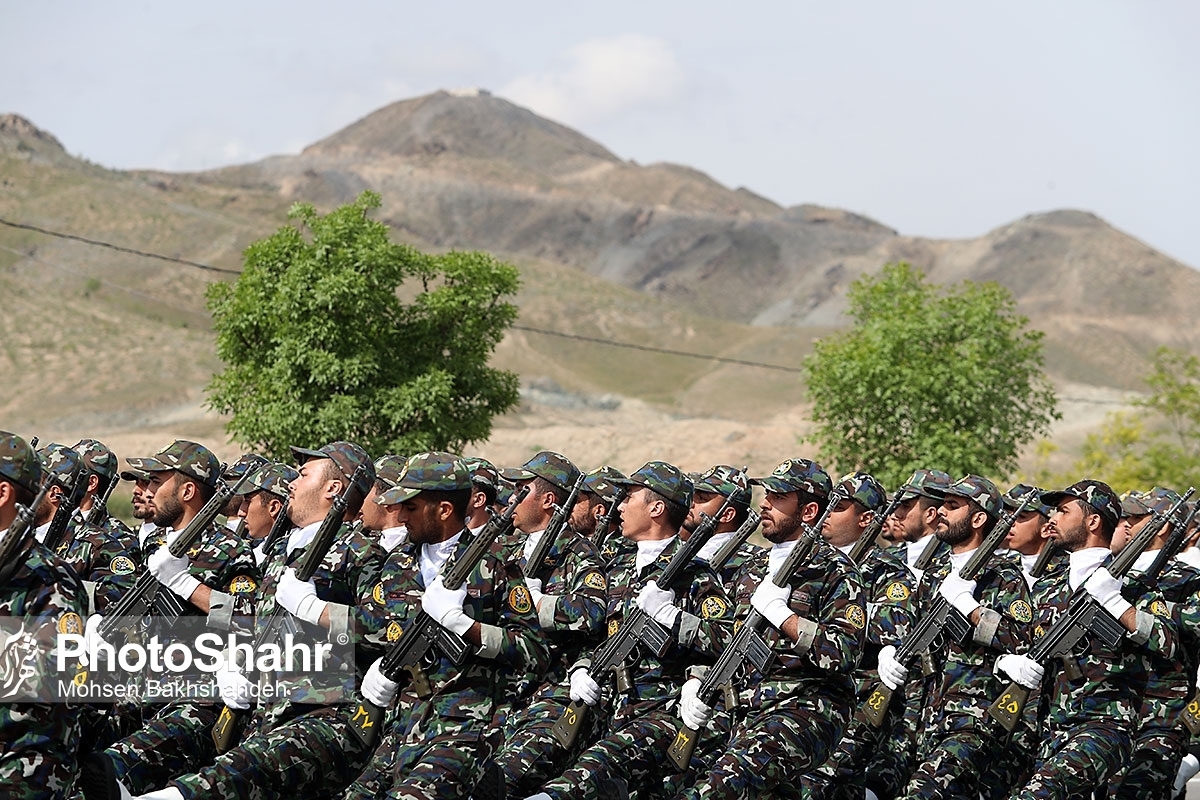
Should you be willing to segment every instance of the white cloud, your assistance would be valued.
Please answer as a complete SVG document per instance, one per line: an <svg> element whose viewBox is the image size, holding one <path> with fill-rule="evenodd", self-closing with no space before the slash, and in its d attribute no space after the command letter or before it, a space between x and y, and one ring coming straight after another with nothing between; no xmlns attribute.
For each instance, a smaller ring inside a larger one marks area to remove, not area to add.
<svg viewBox="0 0 1200 800"><path fill-rule="evenodd" d="M609 117L643 106L662 103L679 95L685 84L684 73L670 45L664 39L636 34L626 34L614 37L588 40L573 46L560 57L556 66L541 72L518 77L499 90L499 94L540 114L570 124L586 123Z"/></svg>
<svg viewBox="0 0 1200 800"><path fill-rule="evenodd" d="M168 171L194 171L250 162L262 157L261 151L243 140L209 129L194 129L180 136L173 136L150 162L152 168Z"/></svg>

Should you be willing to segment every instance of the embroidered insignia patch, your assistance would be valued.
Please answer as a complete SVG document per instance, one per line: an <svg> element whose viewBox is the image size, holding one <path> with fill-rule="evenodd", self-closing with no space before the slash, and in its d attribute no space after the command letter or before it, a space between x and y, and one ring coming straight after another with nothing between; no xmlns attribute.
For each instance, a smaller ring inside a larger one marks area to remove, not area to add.
<svg viewBox="0 0 1200 800"><path fill-rule="evenodd" d="M583 582L585 586L602 591L607 590L607 582L605 577L600 571L592 571L585 576Z"/></svg>
<svg viewBox="0 0 1200 800"><path fill-rule="evenodd" d="M1160 617L1170 617L1170 611L1166 603L1161 600L1157 600L1152 601L1150 608L1153 614Z"/></svg>
<svg viewBox="0 0 1200 800"><path fill-rule="evenodd" d="M729 608L728 604L723 598L716 596L709 596L702 601L700 608L701 616L706 619L718 619L726 616Z"/></svg>
<svg viewBox="0 0 1200 800"><path fill-rule="evenodd" d="M533 608L532 598L527 588L523 586L515 586L510 591L508 597L508 602L511 608L516 612L520 614L529 613Z"/></svg>
<svg viewBox="0 0 1200 800"><path fill-rule="evenodd" d="M900 581L896 581L889 584L885 591L885 595L888 600L899 602L905 601L910 597L911 593L908 587Z"/></svg>
<svg viewBox="0 0 1200 800"><path fill-rule="evenodd" d="M66 612L57 620L57 629L59 633L66 634L75 634L82 635L84 632L84 624L79 614L75 612Z"/></svg>
<svg viewBox="0 0 1200 800"><path fill-rule="evenodd" d="M234 577L229 584L230 593L235 594L247 594L255 592L257 588L257 583L254 579L247 575L242 574Z"/></svg>
<svg viewBox="0 0 1200 800"><path fill-rule="evenodd" d="M114 557L110 563L109 569L113 574L120 575L130 574L135 571L135 565L131 558L122 555Z"/></svg>
<svg viewBox="0 0 1200 800"><path fill-rule="evenodd" d="M608 623L608 636L612 636L616 634L619 629L619 622L616 620L610 620Z"/></svg>
<svg viewBox="0 0 1200 800"><path fill-rule="evenodd" d="M862 607L857 605L850 605L845 608L844 615L847 621L854 627L861 630L865 627L865 614Z"/></svg>
<svg viewBox="0 0 1200 800"><path fill-rule="evenodd" d="M387 641L394 642L398 640L402 633L402 627L398 622L393 621L388 624L386 632Z"/></svg>
<svg viewBox="0 0 1200 800"><path fill-rule="evenodd" d="M1017 600L1010 604L1009 610L1013 618L1019 622L1027 623L1032 621L1032 609L1029 603L1022 600Z"/></svg>
<svg viewBox="0 0 1200 800"><path fill-rule="evenodd" d="M373 588L371 594L372 599L377 605L385 605L385 596L382 582L378 582Z"/></svg>

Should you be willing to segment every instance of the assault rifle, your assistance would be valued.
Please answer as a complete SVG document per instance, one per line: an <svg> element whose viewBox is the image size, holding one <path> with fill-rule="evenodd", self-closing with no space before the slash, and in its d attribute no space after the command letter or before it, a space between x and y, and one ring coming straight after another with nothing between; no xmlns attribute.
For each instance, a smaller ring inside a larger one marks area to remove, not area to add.
<svg viewBox="0 0 1200 800"><path fill-rule="evenodd" d="M288 516L290 508L290 498L285 498L278 514L274 521L271 529L260 545L264 554L269 557L271 550L275 545L289 530L292 523Z"/></svg>
<svg viewBox="0 0 1200 800"><path fill-rule="evenodd" d="M551 548L568 522L584 482L586 476L581 473L578 478L565 501L560 505L556 506L554 513L529 557L522 571L527 578L535 578L541 571Z"/></svg>
<svg viewBox="0 0 1200 800"><path fill-rule="evenodd" d="M867 527L848 553L850 560L856 565L861 565L867 555L874 547L879 534L887 520L895 511L901 503L905 490L902 488L897 490L886 507L880 512L876 512ZM925 552L931 551L934 543L930 543Z"/></svg>
<svg viewBox="0 0 1200 800"><path fill-rule="evenodd" d="M380 672L391 681L399 681L403 672L408 671L419 695L431 691L427 680L420 668L420 662L432 646L457 665L462 663L472 648L465 640L444 628L422 608L380 660ZM497 538L511 534L514 526L513 517L516 507L530 491L526 484L516 491L503 514L492 518L470 542L460 558L442 572L443 583L448 589L455 590L461 587L486 555ZM350 730L369 751L373 749L380 732L385 710L362 698L350 718Z"/></svg>
<svg viewBox="0 0 1200 800"><path fill-rule="evenodd" d="M621 669L640 642L650 653L661 658L673 643L672 634L636 604L620 625L597 650L588 669L589 676L602 679L610 673ZM700 513L701 523L679 547L655 580L660 588L678 592L687 576L686 571L703 545L715 532L717 521L732 502L728 496L713 517ZM572 747L590 711L590 706L573 700L552 728L555 739L565 750Z"/></svg>
<svg viewBox="0 0 1200 800"><path fill-rule="evenodd" d="M753 607L733 638L705 673L698 690L698 699L711 706L718 692L725 691L727 711L732 712L737 700L737 693L733 685L748 661L762 676L767 673L775 654L760 632L768 625L766 619ZM812 526L801 524L802 535L788 556L771 579L777 587L787 586L796 573L807 566L816 554L823 539L821 531L830 513L845 496L840 488L835 488L831 493L822 515ZM692 729L685 724L680 727L667 752L669 758L680 772L687 769L699 737L699 731Z"/></svg>
<svg viewBox="0 0 1200 800"><path fill-rule="evenodd" d="M107 514L107 504L114 490L119 482L119 476L114 474L105 491L102 498L93 497L93 506L89 511L85 519L86 524L93 527L101 527Z"/></svg>
<svg viewBox="0 0 1200 800"><path fill-rule="evenodd" d="M930 609L922 616L913 630L897 649L895 657L901 664L908 665L917 657L927 653L932 645L943 635L947 635L954 641L965 642L970 635L972 626L968 620L941 595L936 594ZM1000 518L959 572L961 578L968 581L977 579L1009 532L1023 506L1019 506ZM863 717L875 729L883 726L894 691L880 680L862 708ZM933 548L938 542L932 542L928 548Z"/></svg>
<svg viewBox="0 0 1200 800"><path fill-rule="evenodd" d="M602 548L608 536L614 522L618 515L618 508L624 497L625 492L619 489L609 504L604 515L600 519L593 534L592 539L598 549Z"/></svg>
<svg viewBox="0 0 1200 800"><path fill-rule="evenodd" d="M733 556L741 545L745 543L757 528L761 521L761 515L754 511L750 511L747 518L732 536L712 557L709 562L710 568L715 572L719 573Z"/></svg>
<svg viewBox="0 0 1200 800"><path fill-rule="evenodd" d="M52 551L57 553L65 542L69 524L86 491L86 480L83 479L84 467L81 461L76 466L69 477L61 481L51 477L51 482L55 483L64 491L60 497L58 506L48 528L43 545Z"/></svg>
<svg viewBox="0 0 1200 800"><path fill-rule="evenodd" d="M163 615L178 616L184 612L186 603L172 593L159 591L160 583L148 570L140 575L135 585L113 605L98 625L98 632L102 638L108 638L118 626L118 622L123 619L143 617L153 609ZM248 476L249 472L232 487L223 483L168 547L171 556L178 558L185 555L209 529L230 497L236 493Z"/></svg>
<svg viewBox="0 0 1200 800"><path fill-rule="evenodd" d="M1056 539L1050 539L1045 542L1030 572L1031 576L1036 579L1042 577L1049 566L1050 562L1053 558L1061 549Z"/></svg>
<svg viewBox="0 0 1200 800"><path fill-rule="evenodd" d="M53 483L51 480L45 480L31 505L26 506L18 504L16 508L16 516L6 532L0 539L0 586L6 585L24 562L24 557L33 540L32 532L36 510L44 501Z"/></svg>
<svg viewBox="0 0 1200 800"><path fill-rule="evenodd" d="M1087 591L1085 586L1080 586L1072 595L1067 609L1032 647L1028 657L1041 664L1048 664L1051 659L1068 656L1079 641L1088 634L1094 635L1109 648L1117 648L1127 634L1125 627L1102 607ZM1112 560L1107 567L1112 576L1119 579L1124 577L1136 560L1167 524L1176 522L1179 509L1196 491L1190 487L1186 494L1166 513L1152 512L1153 517L1125 546ZM989 708L987 713L1007 731L1013 731L1019 722L1031 690L1012 681Z"/></svg>
<svg viewBox="0 0 1200 800"><path fill-rule="evenodd" d="M335 498L295 570L297 579L301 581L309 581L320 567L334 543L343 523L349 501L349 496L360 479L365 480L367 472L366 465L359 465L341 493ZM271 613L259 629L251 652L258 653L264 645L286 639L290 635L294 637L300 632L293 615L277 603ZM224 753L229 749L240 732L241 724L249 713L249 709L234 709L224 704L219 715L211 730L212 738L218 753Z"/></svg>

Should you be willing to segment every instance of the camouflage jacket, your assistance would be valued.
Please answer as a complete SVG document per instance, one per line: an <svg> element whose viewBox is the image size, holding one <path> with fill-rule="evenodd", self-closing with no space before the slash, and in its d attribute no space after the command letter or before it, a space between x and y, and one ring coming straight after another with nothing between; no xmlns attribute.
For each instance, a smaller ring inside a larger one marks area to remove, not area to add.
<svg viewBox="0 0 1200 800"><path fill-rule="evenodd" d="M604 637L608 585L603 562L594 544L585 537L566 528L551 547L537 575L527 576L542 579L542 591L546 596L537 610L538 619L549 646L550 660L545 682L557 683L566 677L567 668L578 659L582 652L595 646ZM526 537L522 534L516 534L502 543L507 560L516 560L524 571L526 566L523 550Z"/></svg>
<svg viewBox="0 0 1200 800"><path fill-rule="evenodd" d="M71 703L0 702L0 795L10 798L64 798L75 773L79 727L79 705ZM52 643L57 632L82 633L83 591L71 569L40 544L34 542L26 554L24 563L0 590L0 615L8 634L20 628L36 637L38 658L50 663ZM44 680L53 680L48 671L22 676L19 670L20 658L12 649L14 640L5 636L5 651L0 668L0 680L7 695L45 691Z"/></svg>
<svg viewBox="0 0 1200 800"><path fill-rule="evenodd" d="M860 569L866 600L867 620L866 637L856 676L860 692L873 688L877 681L878 652L885 645L897 645L909 635L916 620L917 580L897 552L891 549L875 548L869 552Z"/></svg>
<svg viewBox="0 0 1200 800"><path fill-rule="evenodd" d="M717 577L727 594L733 598L736 594L738 585L747 571L759 568L759 558L765 551L760 547L744 541L723 565L715 571Z"/></svg>
<svg viewBox="0 0 1200 800"><path fill-rule="evenodd" d="M88 612L105 613L106 609L132 587L136 579L135 571L141 566L130 546L131 537L120 531L115 533L103 528L89 526L76 518L69 527L69 534L55 553L73 569L83 585L89 599Z"/></svg>
<svg viewBox="0 0 1200 800"><path fill-rule="evenodd" d="M982 719L990 702L1003 687L993 672L994 658L1005 653L1024 653L1029 649L1032 633L1033 608L1028 587L1018 565L1004 555L993 555L977 578L975 597L981 605L981 617L965 642L951 641L952 637L944 634L930 649L933 672L925 676L922 724L928 730L935 726L955 728L972 724L968 718ZM951 569L951 559L937 558L923 576L917 595L918 618L929 612L936 600L938 586Z"/></svg>
<svg viewBox="0 0 1200 800"><path fill-rule="evenodd" d="M661 659L639 646L630 669L632 691L619 697L616 709L617 720L633 717L650 707L664 704L677 698L689 665L711 663L732 636L733 610L730 600L713 573L704 564L693 561L681 574L679 584L688 588L675 603L682 611L672 628L672 644ZM675 536L656 559L638 572L636 568L637 546L623 553L609 567L609 585L607 619L609 637L617 632L623 619L636 608L636 596L650 580L655 579L680 547L680 540ZM591 657L579 659L576 666L590 666ZM603 686L605 677L594 676Z"/></svg>
<svg viewBox="0 0 1200 800"><path fill-rule="evenodd" d="M764 711L818 693L835 700L838 705L850 704L854 690L853 677L865 639L867 622L864 586L860 573L846 555L821 540L808 564L797 571L791 581L790 609L801 618L801 638L795 642L767 623L762 636L776 654L766 676L754 673L751 681L740 689L740 704ZM769 568L769 550L761 550L752 568L746 570L738 584L736 596L738 619L744 619L751 609L751 598Z"/></svg>
<svg viewBox="0 0 1200 800"><path fill-rule="evenodd" d="M188 572L213 591L209 616L209 626L228 630L235 609L242 613L249 613L258 587L259 571L248 541L234 537L224 526L213 526L185 553L189 559ZM181 608L183 614L200 615L202 611L186 602L176 603L173 593L160 587L157 591L155 602L159 608ZM146 558L166 543L168 530L159 529L148 537L142 550Z"/></svg>
<svg viewBox="0 0 1200 800"><path fill-rule="evenodd" d="M1073 678L1060 659L1047 665L1039 716L1052 731L1062 731L1081 725L1116 725L1132 732L1137 727L1140 714L1140 701L1148 682L1146 654L1156 652L1169 656L1175 652L1176 638L1171 628L1150 612L1150 606L1162 597L1155 591L1145 592L1140 588L1127 583L1123 594L1140 612L1139 627L1146 626L1136 634L1127 634L1117 648L1109 648L1095 636L1085 635L1069 656L1079 668L1078 677ZM1034 644L1070 606L1075 593L1069 582L1070 570L1066 569L1035 583L1034 601L1036 608Z"/></svg>
<svg viewBox="0 0 1200 800"><path fill-rule="evenodd" d="M467 579L464 612L483 625L483 645L458 666L432 647L428 652L424 666L415 670L429 682L426 688L417 679L406 682L396 700L398 708L411 710L421 704L429 704L440 719L490 721L501 705L515 702L520 686L537 685L544 675L549 655L520 566L506 560L501 545L496 543ZM425 585L420 572L420 545L407 541L388 554L378 583L359 601L366 613L385 621L380 629L368 637L382 650L397 639L419 612ZM461 556L469 544L464 536L442 572Z"/></svg>
<svg viewBox="0 0 1200 800"><path fill-rule="evenodd" d="M636 544L623 536L619 528L611 531L600 549L600 554L606 570L610 569L618 560L629 554L636 554Z"/></svg>

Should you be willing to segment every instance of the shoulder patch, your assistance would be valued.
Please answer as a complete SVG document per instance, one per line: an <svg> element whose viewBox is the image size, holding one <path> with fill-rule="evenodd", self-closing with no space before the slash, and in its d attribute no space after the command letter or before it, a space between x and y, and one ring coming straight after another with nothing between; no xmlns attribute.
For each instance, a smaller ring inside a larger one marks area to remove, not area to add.
<svg viewBox="0 0 1200 800"><path fill-rule="evenodd" d="M508 597L508 602L511 608L516 612L520 614L527 614L533 609L532 598L527 588L521 584L513 587L510 591Z"/></svg>
<svg viewBox="0 0 1200 800"><path fill-rule="evenodd" d="M250 575L240 574L232 579L229 585L230 594L247 594L255 592L258 584Z"/></svg>
<svg viewBox="0 0 1200 800"><path fill-rule="evenodd" d="M605 576L599 570L594 570L585 575L583 582L585 586L602 591L607 591L607 582Z"/></svg>
<svg viewBox="0 0 1200 800"><path fill-rule="evenodd" d="M706 619L718 619L726 617L728 613L729 607L728 603L721 597L714 595L706 598L702 601L700 608L701 616Z"/></svg>
<svg viewBox="0 0 1200 800"><path fill-rule="evenodd" d="M372 600L377 604L381 606L385 604L385 596L382 582L378 582L373 588L371 594Z"/></svg>
<svg viewBox="0 0 1200 800"><path fill-rule="evenodd" d="M1160 617L1170 617L1170 611L1167 605L1164 601L1156 599L1151 604L1150 609L1153 614Z"/></svg>
<svg viewBox="0 0 1200 800"><path fill-rule="evenodd" d="M1031 607L1029 603L1023 600L1016 600L1010 604L1009 610L1013 618L1019 622L1028 623L1032 621L1033 616Z"/></svg>
<svg viewBox="0 0 1200 800"><path fill-rule="evenodd" d="M620 626L617 620L613 619L608 621L608 636L614 636L618 631Z"/></svg>
<svg viewBox="0 0 1200 800"><path fill-rule="evenodd" d="M398 640L403 632L402 627L399 622L393 621L388 624L386 632L387 642L394 642Z"/></svg>
<svg viewBox="0 0 1200 800"><path fill-rule="evenodd" d="M910 597L911 592L907 585L900 581L894 581L887 586L885 593L885 597L889 600L899 602L906 600Z"/></svg>
<svg viewBox="0 0 1200 800"><path fill-rule="evenodd" d="M82 635L84 632L84 624L81 617L77 612L69 611L60 616L57 622L57 629L59 633L66 634L77 634Z"/></svg>
<svg viewBox="0 0 1200 800"><path fill-rule="evenodd" d="M112 573L118 575L122 575L129 574L135 571L135 566L133 562L129 557L121 555L114 557L110 563L109 568Z"/></svg>
<svg viewBox="0 0 1200 800"><path fill-rule="evenodd" d="M860 630L865 628L865 614L863 608L856 604L851 604L846 607L843 613L846 620L855 628Z"/></svg>

